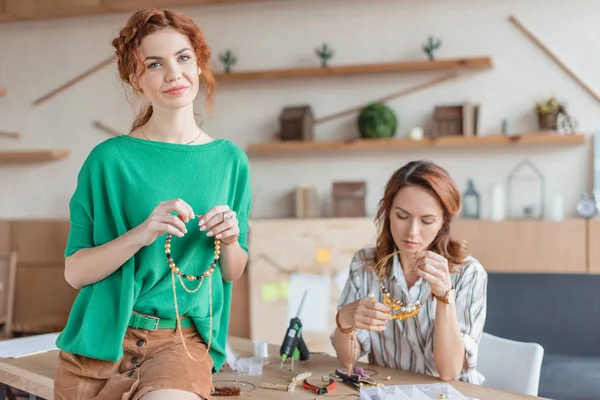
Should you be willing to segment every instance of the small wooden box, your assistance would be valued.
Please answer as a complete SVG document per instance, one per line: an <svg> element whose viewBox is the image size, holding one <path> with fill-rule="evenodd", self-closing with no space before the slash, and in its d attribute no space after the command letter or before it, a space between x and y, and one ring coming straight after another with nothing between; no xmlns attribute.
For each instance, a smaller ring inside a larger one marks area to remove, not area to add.
<svg viewBox="0 0 600 400"><path fill-rule="evenodd" d="M366 217L366 182L362 181L356 182L333 182L333 217Z"/></svg>
<svg viewBox="0 0 600 400"><path fill-rule="evenodd" d="M313 136L314 116L310 107L306 105L307 106L287 107L283 109L280 115L280 127L281 125L280 138L283 141L308 141L313 140Z"/></svg>

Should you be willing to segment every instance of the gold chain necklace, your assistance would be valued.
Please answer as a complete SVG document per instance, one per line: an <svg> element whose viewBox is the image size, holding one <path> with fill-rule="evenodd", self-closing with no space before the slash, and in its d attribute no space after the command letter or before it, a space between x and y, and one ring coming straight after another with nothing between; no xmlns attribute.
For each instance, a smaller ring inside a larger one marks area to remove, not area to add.
<svg viewBox="0 0 600 400"><path fill-rule="evenodd" d="M196 137L192 140L184 144L188 145L194 142L199 139L202 133L202 131L200 131ZM145 133L143 127L140 127L140 131L142 134L147 140L153 141L155 140L150 139Z"/></svg>
<svg viewBox="0 0 600 400"><path fill-rule="evenodd" d="M169 267L171 271L172 285L177 326L185 352L191 359L197 362L201 362L209 353L212 339L213 321L213 306L212 283L212 274L220 257L220 239L215 239L214 242L215 247L214 258L209 268L201 275L197 276L184 274L179 270L171 256L171 242L172 236L169 232L166 237L166 241L164 245ZM205 277L209 277L209 308L210 312L209 327L209 338L206 351L203 357L199 360L193 357L187 348L180 324L181 320L179 313L176 289L175 277L176 273L183 289L189 293L194 293L198 291L202 285ZM189 289L185 284L184 279L191 281L199 281L198 286L194 289Z"/></svg>

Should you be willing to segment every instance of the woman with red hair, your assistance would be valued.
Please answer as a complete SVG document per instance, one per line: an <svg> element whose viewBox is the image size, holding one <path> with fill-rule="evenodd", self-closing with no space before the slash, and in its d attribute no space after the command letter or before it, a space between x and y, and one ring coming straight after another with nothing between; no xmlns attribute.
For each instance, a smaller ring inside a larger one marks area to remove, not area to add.
<svg viewBox="0 0 600 400"><path fill-rule="evenodd" d="M205 86L205 106L211 112L216 83L209 67L211 52L200 30L188 16L166 10L144 9L134 14L114 40L120 77L147 104L134 122L129 134L108 139L92 149L79 172L76 189L70 201L70 230L65 253L65 279L74 287L81 290L74 303L66 326L57 340L60 349L58 369L55 378L55 399L207 399L213 394L212 375L222 367L226 359L226 341L230 316L231 282L242 275L248 256L248 221L251 204L251 190L248 160L244 152L230 141L212 138L195 123L193 103L201 87Z"/></svg>
<svg viewBox="0 0 600 400"><path fill-rule="evenodd" d="M476 370L477 352L486 317L487 273L479 262L468 254L464 244L453 239L450 234L451 219L459 212L461 204L460 193L454 182L445 170L431 162L422 160L409 163L394 173L388 182L377 213L378 237L375 247L363 249L355 254L351 263L349 277L341 296L336 317L337 328L332 335L332 342L340 361L350 368L358 358L368 354L369 363L438 377L445 381L456 379L481 385L484 377Z"/></svg>

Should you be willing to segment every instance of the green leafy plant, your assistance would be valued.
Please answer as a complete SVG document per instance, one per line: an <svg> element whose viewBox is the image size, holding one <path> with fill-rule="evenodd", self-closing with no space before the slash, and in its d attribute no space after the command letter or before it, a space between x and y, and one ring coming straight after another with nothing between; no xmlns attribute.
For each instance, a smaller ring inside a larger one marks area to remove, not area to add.
<svg viewBox="0 0 600 400"><path fill-rule="evenodd" d="M537 102L535 106L535 110L537 114L541 115L545 115L555 113L559 111L563 108L561 104L553 97L543 102Z"/></svg>
<svg viewBox="0 0 600 400"><path fill-rule="evenodd" d="M374 139L379 138L384 138L393 137L396 132L398 122L395 113L387 106L382 103L372 103L363 108L359 114L358 119L358 125L361 137Z"/></svg>
<svg viewBox="0 0 600 400"><path fill-rule="evenodd" d="M425 44L423 44L423 50L427 55L429 59L430 60L434 60L435 56L435 51L437 51L441 46L441 39L437 39L430 35L427 40Z"/></svg>
<svg viewBox="0 0 600 400"><path fill-rule="evenodd" d="M231 72L231 68L237 61L237 59L229 49L225 52L226 53L219 56L220 61L224 64L225 70L226 74L227 73Z"/></svg>
<svg viewBox="0 0 600 400"><path fill-rule="evenodd" d="M331 50L325 42L320 48L315 49L315 53L320 57L321 61L321 65L322 67L326 67L329 59L333 57L334 53L332 49Z"/></svg>

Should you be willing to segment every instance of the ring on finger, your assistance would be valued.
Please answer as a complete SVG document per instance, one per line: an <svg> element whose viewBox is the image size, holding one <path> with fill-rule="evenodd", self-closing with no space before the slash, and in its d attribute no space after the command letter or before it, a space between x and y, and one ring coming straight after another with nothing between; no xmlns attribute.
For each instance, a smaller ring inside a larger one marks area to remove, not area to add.
<svg viewBox="0 0 600 400"><path fill-rule="evenodd" d="M235 216L234 215L232 211L228 211L224 213L224 220L226 221L231 219Z"/></svg>

